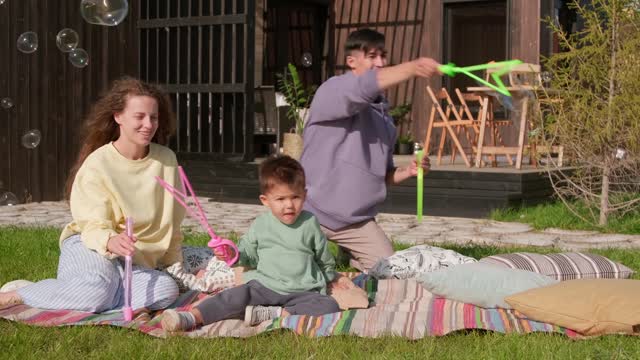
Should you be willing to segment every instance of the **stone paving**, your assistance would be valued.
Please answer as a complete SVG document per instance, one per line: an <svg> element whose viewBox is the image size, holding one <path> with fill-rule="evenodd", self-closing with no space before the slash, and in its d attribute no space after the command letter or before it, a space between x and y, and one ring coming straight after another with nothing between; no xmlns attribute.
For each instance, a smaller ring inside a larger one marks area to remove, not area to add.
<svg viewBox="0 0 640 360"><path fill-rule="evenodd" d="M543 231L535 231L529 225L520 223L497 222L492 220L425 216L422 222L417 222L415 216L409 215L382 213L377 219L382 228L394 241L407 244L440 244L444 243L465 244L481 244L501 246L524 245L554 247L564 250L579 251L594 248L640 248L640 235L604 234L592 231L572 231L557 229L547 229ZM67 202L44 202L0 207L0 227L13 225L23 227L48 226L61 228L72 220ZM201 202L211 225L216 232L222 234L233 232L240 234L245 232L255 217L266 209L262 206L230 203L212 202L205 198L200 198ZM202 231L198 223L187 216L183 225L185 231Z"/></svg>

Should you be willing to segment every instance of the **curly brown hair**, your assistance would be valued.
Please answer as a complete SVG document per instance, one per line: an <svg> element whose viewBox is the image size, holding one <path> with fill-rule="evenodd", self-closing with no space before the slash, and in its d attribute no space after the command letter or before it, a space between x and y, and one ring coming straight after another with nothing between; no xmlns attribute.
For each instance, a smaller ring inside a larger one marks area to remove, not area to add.
<svg viewBox="0 0 640 360"><path fill-rule="evenodd" d="M65 196L69 199L72 186L77 172L89 155L94 151L104 145L119 138L120 134L119 127L114 118L114 114L123 112L130 96L148 96L154 98L158 104L158 127L156 133L151 141L161 145L167 145L171 136L176 132L175 115L168 94L159 86L147 83L135 78L127 76L114 81L111 86L92 107L84 121L82 130L83 138L82 146L77 159L71 170L65 186Z"/></svg>

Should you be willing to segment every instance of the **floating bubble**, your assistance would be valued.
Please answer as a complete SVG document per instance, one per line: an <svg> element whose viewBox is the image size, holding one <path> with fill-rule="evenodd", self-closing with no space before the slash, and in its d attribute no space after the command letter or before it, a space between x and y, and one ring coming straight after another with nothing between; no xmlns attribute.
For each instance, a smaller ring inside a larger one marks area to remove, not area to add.
<svg viewBox="0 0 640 360"><path fill-rule="evenodd" d="M38 47L38 37L36 33L31 31L23 33L18 37L17 42L17 46L18 50L22 52L27 54L32 53L36 51Z"/></svg>
<svg viewBox="0 0 640 360"><path fill-rule="evenodd" d="M6 1L7 0L0 0L0 5L3 5Z"/></svg>
<svg viewBox="0 0 640 360"><path fill-rule="evenodd" d="M81 0L81 16L88 22L95 25L116 26L124 20L128 14L129 6L127 0Z"/></svg>
<svg viewBox="0 0 640 360"><path fill-rule="evenodd" d="M513 100L512 97L507 96L497 92L492 92L487 93L492 97L495 98L499 104L507 110L512 111L514 110Z"/></svg>
<svg viewBox="0 0 640 360"><path fill-rule="evenodd" d="M88 54L84 49L80 48L75 48L69 52L69 60L72 64L74 66L79 68L83 68L89 64L89 56Z"/></svg>
<svg viewBox="0 0 640 360"><path fill-rule="evenodd" d="M551 72L545 71L541 73L542 82L547 83L551 82L552 78Z"/></svg>
<svg viewBox="0 0 640 360"><path fill-rule="evenodd" d="M5 109L8 109L14 106L14 103L12 99L7 97L0 99L0 106Z"/></svg>
<svg viewBox="0 0 640 360"><path fill-rule="evenodd" d="M56 40L56 44L59 49L63 52L69 52L77 47L79 41L79 37L77 33L72 29L68 28L64 28L57 33Z"/></svg>
<svg viewBox="0 0 640 360"><path fill-rule="evenodd" d="M304 52L302 56L301 62L304 67L310 67L312 64L312 57L311 53L307 52Z"/></svg>
<svg viewBox="0 0 640 360"><path fill-rule="evenodd" d="M21 142L24 147L28 149L32 149L36 148L39 144L41 140L41 135L40 131L36 129L34 129L27 131L22 137Z"/></svg>
<svg viewBox="0 0 640 360"><path fill-rule="evenodd" d="M626 150L621 148L617 148L615 154L615 158L621 160L625 158L627 154L627 152Z"/></svg>
<svg viewBox="0 0 640 360"><path fill-rule="evenodd" d="M0 190L0 206L12 206L18 204L18 199L16 195L11 192L7 191L1 192Z"/></svg>

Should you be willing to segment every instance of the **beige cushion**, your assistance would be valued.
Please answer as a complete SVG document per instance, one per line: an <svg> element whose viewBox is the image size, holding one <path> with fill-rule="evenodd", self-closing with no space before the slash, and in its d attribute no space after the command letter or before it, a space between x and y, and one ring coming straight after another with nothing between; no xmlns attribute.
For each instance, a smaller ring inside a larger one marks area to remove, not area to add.
<svg viewBox="0 0 640 360"><path fill-rule="evenodd" d="M640 335L640 280L606 279L581 279L561 282L555 285L533 289L510 296L505 299L507 303L527 317L534 320L559 325L576 331L585 335L598 335L616 333L623 333Z"/></svg>

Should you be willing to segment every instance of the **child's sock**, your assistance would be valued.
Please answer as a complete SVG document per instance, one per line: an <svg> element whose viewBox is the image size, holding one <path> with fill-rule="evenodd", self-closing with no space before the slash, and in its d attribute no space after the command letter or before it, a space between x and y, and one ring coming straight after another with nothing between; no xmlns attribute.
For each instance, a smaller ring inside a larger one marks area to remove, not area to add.
<svg viewBox="0 0 640 360"><path fill-rule="evenodd" d="M180 311L180 312L170 309L164 311L161 323L162 327L166 331L172 332L190 330L196 328L196 317L190 312L184 311Z"/></svg>

